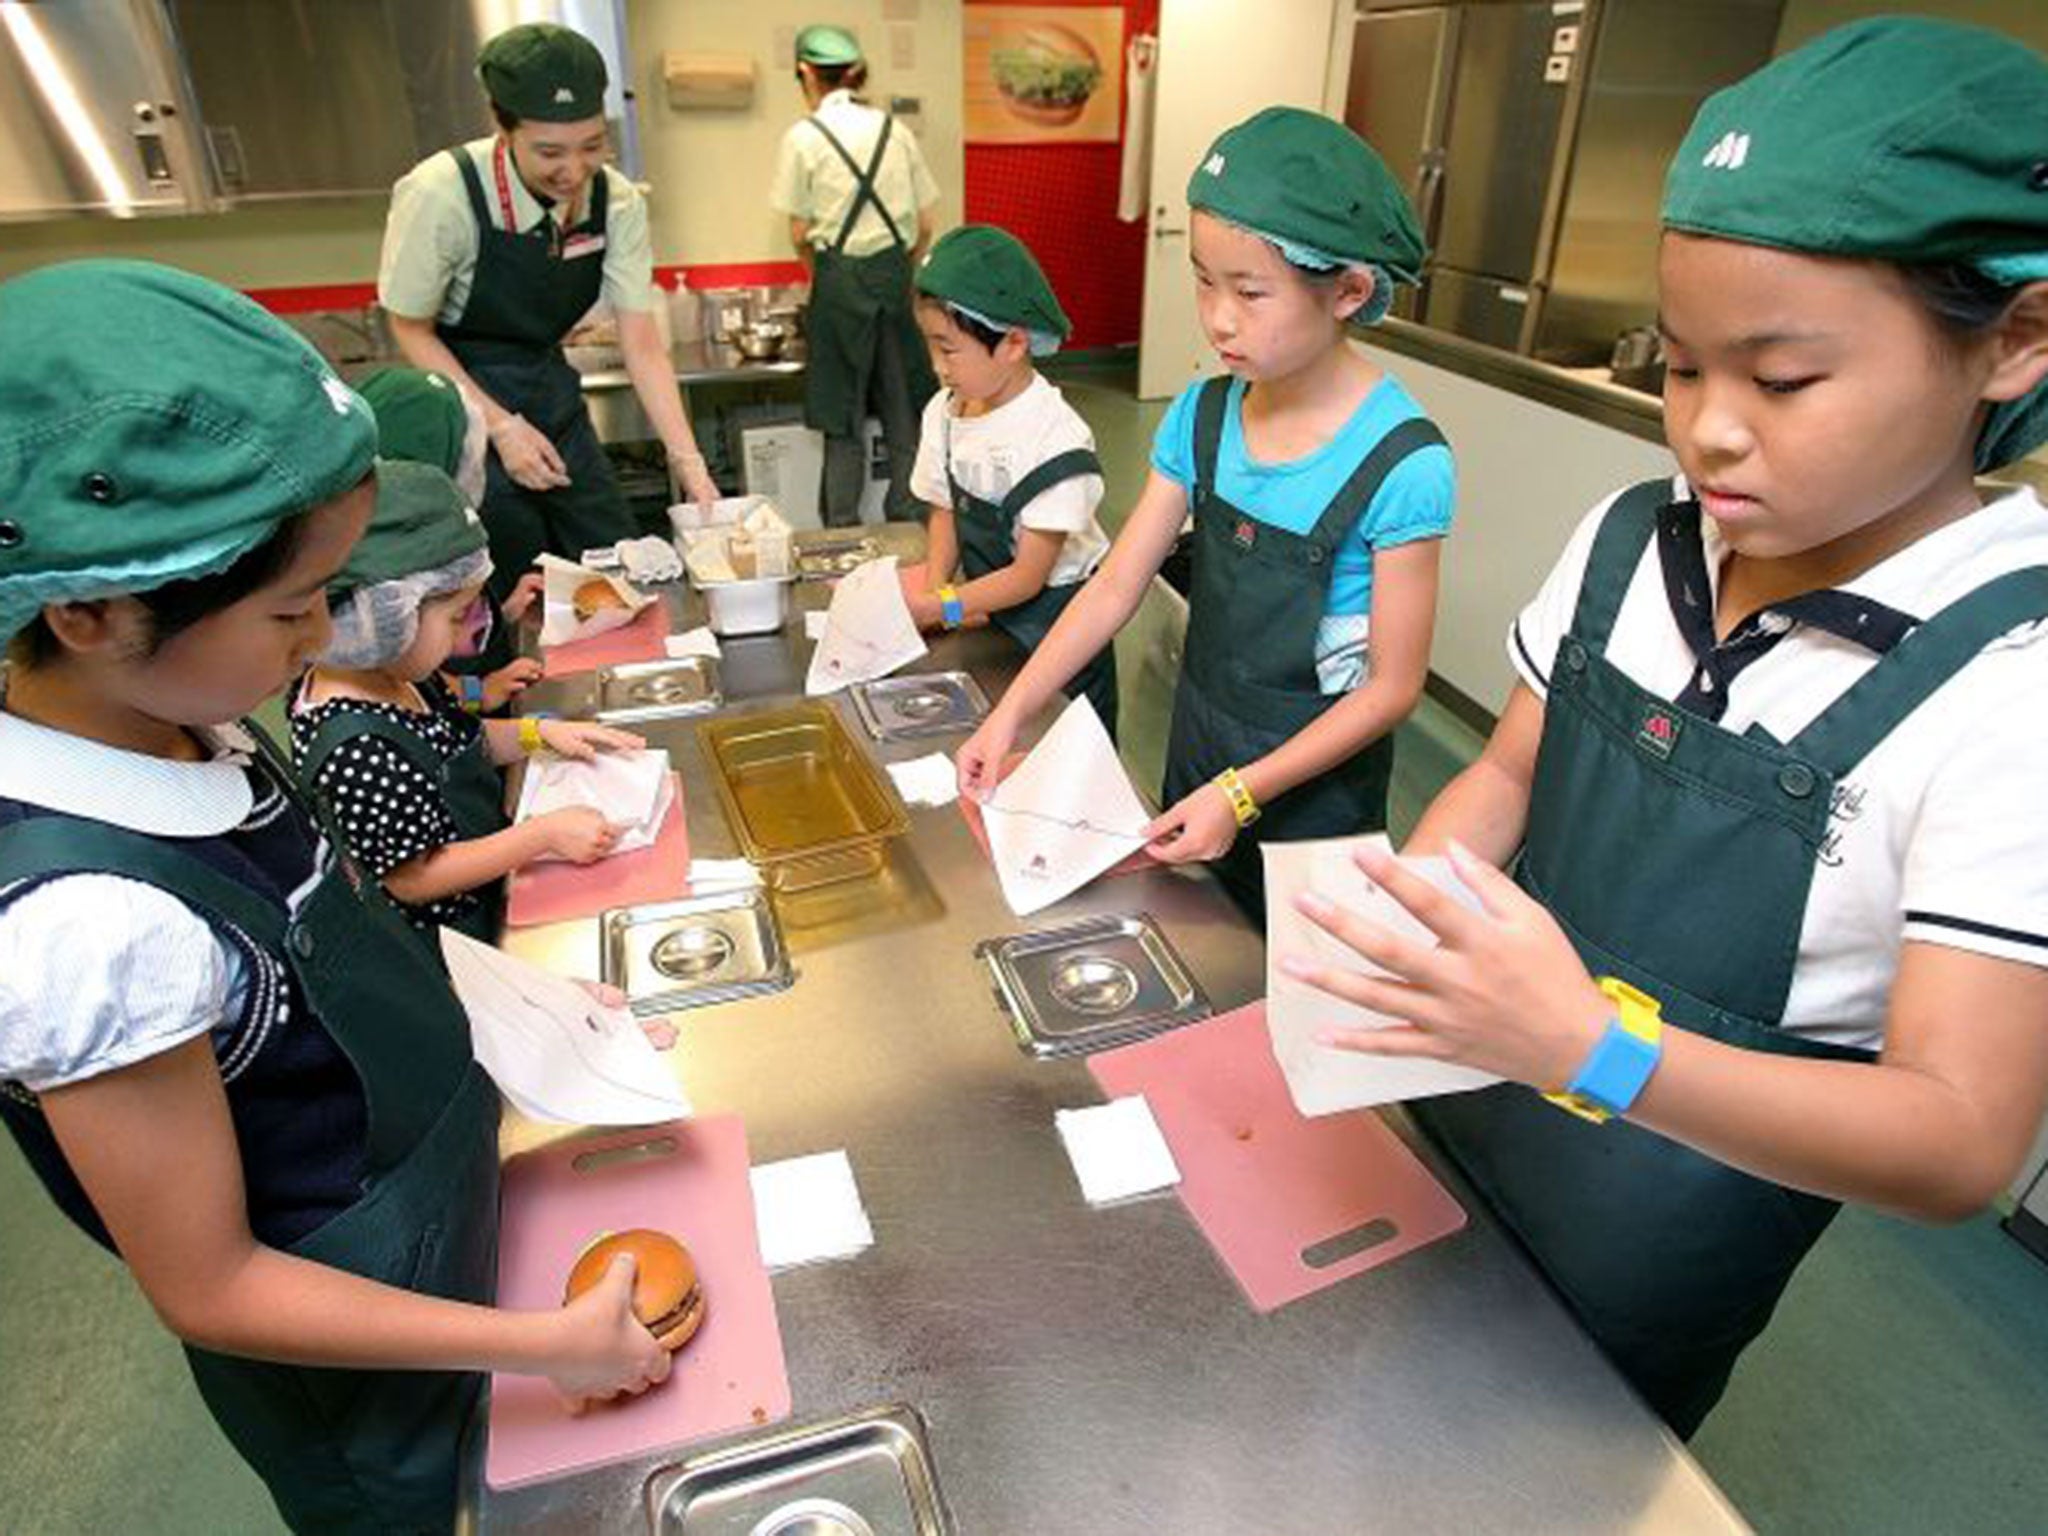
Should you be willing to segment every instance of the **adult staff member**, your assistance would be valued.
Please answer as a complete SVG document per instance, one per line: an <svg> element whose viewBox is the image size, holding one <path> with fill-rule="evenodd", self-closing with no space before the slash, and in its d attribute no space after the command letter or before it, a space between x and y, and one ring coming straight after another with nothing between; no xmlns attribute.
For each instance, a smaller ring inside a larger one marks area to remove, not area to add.
<svg viewBox="0 0 2048 1536"><path fill-rule="evenodd" d="M811 272L811 294L807 316L806 423L825 435L824 519L829 526L856 523L862 482L861 424L871 409L880 422L890 468L887 515L898 519L918 515L910 484L922 408L938 387L913 310L912 274L932 236L931 208L940 194L912 131L892 116L855 99L867 71L856 39L839 27L816 25L804 28L796 42L796 74L812 114L784 133L770 195L771 206L789 217L790 238Z"/></svg>
<svg viewBox="0 0 2048 1536"><path fill-rule="evenodd" d="M487 41L477 65L500 132L435 154L395 185L380 264L379 295L407 361L452 378L483 413L491 440L482 510L494 562L493 595L502 600L541 551L570 555L632 535L636 530L584 405L578 375L561 354L561 338L601 299L614 310L626 368L639 401L667 452L672 476L691 500L715 499L655 318L646 204L630 179L604 162L609 146L603 107L607 68L595 45L571 29L539 23L517 26Z"/></svg>

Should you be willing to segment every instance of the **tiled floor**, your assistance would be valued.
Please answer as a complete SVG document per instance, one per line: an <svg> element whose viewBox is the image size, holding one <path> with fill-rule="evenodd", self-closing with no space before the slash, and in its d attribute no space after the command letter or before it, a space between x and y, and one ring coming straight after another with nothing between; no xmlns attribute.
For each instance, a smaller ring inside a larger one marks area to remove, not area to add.
<svg viewBox="0 0 2048 1536"><path fill-rule="evenodd" d="M1694 1443L1704 1466L1760 1530L1804 1535L2048 1531L2048 1269L2024 1254L1987 1218L1951 1230L1924 1229L1852 1211L1836 1223L1798 1279L1767 1340L1741 1366L1730 1394ZM0 1516L0 1531L62 1536L113 1529L232 1536L280 1529L260 1487L223 1446L191 1388L178 1352L117 1263L82 1241L52 1212L9 1142L0 1147ZM1086 369L1069 376L1068 395L1094 424L1110 484L1108 523L1136 490L1159 407L1132 401L1123 374ZM1393 814L1397 833L1478 747L1476 736L1428 703L1399 735ZM1164 736L1164 689L1128 670L1126 749L1141 780L1154 784ZM166 1195L175 1195L176 1164L167 1154Z"/></svg>

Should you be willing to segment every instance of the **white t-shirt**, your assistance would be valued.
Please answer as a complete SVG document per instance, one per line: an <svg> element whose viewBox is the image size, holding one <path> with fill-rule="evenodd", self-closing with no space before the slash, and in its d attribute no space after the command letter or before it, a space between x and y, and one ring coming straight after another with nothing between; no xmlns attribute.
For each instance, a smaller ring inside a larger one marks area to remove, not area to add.
<svg viewBox="0 0 2048 1536"><path fill-rule="evenodd" d="M241 952L190 907L158 887L110 875L77 874L46 881L0 909L0 1082L18 1082L35 1092L94 1077L148 1058L240 1018L249 980ZM236 727L222 727L208 741L217 755L203 763L181 762L130 752L37 725L0 710L0 795L164 838L217 836L283 807L281 796L259 805L246 772L254 744ZM251 1051L240 1047L219 1052L228 1079Z"/></svg>
<svg viewBox="0 0 2048 1536"><path fill-rule="evenodd" d="M1835 787L1830 829L1815 866L1783 1026L1795 1032L1846 1047L1878 1048L1903 941L1918 941L2048 967L2048 625L2029 623L1996 640L1923 703ZM1921 621L1999 574L2048 562L2048 516L2032 491L2022 489L1924 537L1843 586ZM1781 640L1728 683L1721 727L1739 733L1758 722L1781 742L1793 738L1876 663L1873 652L1811 625L1793 624ZM1645 549L1616 617L1606 657L1635 683L1670 700L1687 688L1697 662L1673 615L1654 538ZM1612 498L1583 520L1541 589L1511 627L1507 651L1522 680L1542 698L1559 643L1570 626L1591 545ZM1716 589L1727 550L1710 518L1702 521L1708 584Z"/></svg>
<svg viewBox="0 0 2048 1536"><path fill-rule="evenodd" d="M1095 448L1091 430L1058 390L1040 374L1014 398L982 416L953 416L953 392L942 389L929 400L923 414L918 450L910 481L913 493L928 504L950 506L946 459L949 439L953 474L968 493L997 504L1035 467L1068 450ZM1068 479L1040 493L1022 509L1016 522L1022 527L1067 535L1048 580L1049 586L1068 586L1085 580L1101 561L1109 542L1094 514L1105 492L1102 477L1090 474Z"/></svg>
<svg viewBox="0 0 2048 1536"><path fill-rule="evenodd" d="M807 120L791 125L781 140L769 192L769 205L784 215L809 221L812 245L825 250L834 246L858 190L856 177L818 128ZM917 245L919 212L937 202L940 192L913 132L899 119L890 130L890 142L875 176L876 192L906 250ZM850 91L838 90L823 98L814 115L825 124L863 172L870 165L886 114L855 100ZM890 230L871 202L864 202L843 251L850 256L873 255L892 247Z"/></svg>

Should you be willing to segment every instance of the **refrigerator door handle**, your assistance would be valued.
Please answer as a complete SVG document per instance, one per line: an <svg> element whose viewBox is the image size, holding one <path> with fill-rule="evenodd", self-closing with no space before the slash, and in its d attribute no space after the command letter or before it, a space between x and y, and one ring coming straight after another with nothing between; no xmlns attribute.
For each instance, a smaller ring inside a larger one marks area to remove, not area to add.
<svg viewBox="0 0 2048 1536"><path fill-rule="evenodd" d="M1446 176L1446 163L1444 149L1434 148L1425 152L1417 177L1416 210L1425 245L1433 248L1437 242Z"/></svg>

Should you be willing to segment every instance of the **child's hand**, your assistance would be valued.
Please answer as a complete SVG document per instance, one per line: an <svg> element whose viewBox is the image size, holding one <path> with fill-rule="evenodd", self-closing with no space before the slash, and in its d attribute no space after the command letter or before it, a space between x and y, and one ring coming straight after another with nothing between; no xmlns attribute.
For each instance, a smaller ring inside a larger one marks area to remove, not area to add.
<svg viewBox="0 0 2048 1536"><path fill-rule="evenodd" d="M524 574L500 605L500 611L506 623L515 626L522 622L536 601L540 600L545 590L545 577L538 571Z"/></svg>
<svg viewBox="0 0 2048 1536"><path fill-rule="evenodd" d="M1237 839L1239 827L1229 799L1218 785L1203 783L1147 826L1148 852L1163 863L1205 862L1225 855Z"/></svg>
<svg viewBox="0 0 2048 1536"><path fill-rule="evenodd" d="M1407 1021L1404 1027L1330 1031L1322 1043L1365 1053L1453 1061L1552 1092L1566 1085L1597 1041L1613 1011L1554 918L1507 876L1453 841L1449 851L1455 873L1481 901L1482 911L1473 912L1380 849L1361 849L1354 857L1359 867L1436 935L1438 946L1404 938L1311 894L1298 899L1298 908L1331 935L1391 974L1372 976L1316 963L1297 955L1280 958L1286 973L1344 1000Z"/></svg>
<svg viewBox="0 0 2048 1536"><path fill-rule="evenodd" d="M547 1375L566 1406L574 1413L590 1402L642 1392L668 1377L673 1357L635 1317L631 1306L635 1267L632 1256L623 1254L615 1257L598 1285L560 1309L557 1344Z"/></svg>
<svg viewBox="0 0 2048 1536"><path fill-rule="evenodd" d="M542 663L535 658L519 658L506 666L488 674L482 679L483 703L486 712L494 712L545 675Z"/></svg>
<svg viewBox="0 0 2048 1536"><path fill-rule="evenodd" d="M956 754L955 762L960 795L984 803L996 788L1015 736L1016 727L999 706L993 710Z"/></svg>
<svg viewBox="0 0 2048 1536"><path fill-rule="evenodd" d="M545 718L538 722L538 732L544 745L561 756L581 760L590 760L601 750L631 751L645 748L645 738L596 723Z"/></svg>
<svg viewBox="0 0 2048 1536"><path fill-rule="evenodd" d="M579 864L592 863L608 854L617 840L618 831L598 810L587 806L573 806L549 812L535 819L535 824L543 829L547 851L557 857Z"/></svg>

